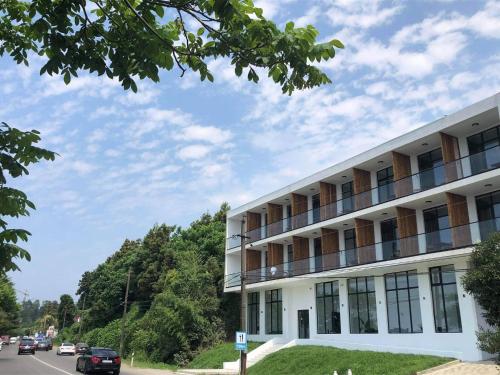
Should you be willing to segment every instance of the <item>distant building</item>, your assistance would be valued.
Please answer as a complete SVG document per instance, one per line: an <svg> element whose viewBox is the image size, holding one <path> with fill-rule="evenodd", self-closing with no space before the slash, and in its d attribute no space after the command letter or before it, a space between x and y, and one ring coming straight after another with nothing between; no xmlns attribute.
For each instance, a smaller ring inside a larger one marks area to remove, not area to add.
<svg viewBox="0 0 500 375"><path fill-rule="evenodd" d="M478 303L461 287L460 278L467 268L472 246L500 228L500 93L445 117L419 128L356 156L228 212L225 272L225 292L239 291L240 255L239 238L230 237L240 232L241 219L245 218L248 292L248 339L262 341L277 337L287 341L297 339L299 343L326 345L355 349L428 354L454 357L465 360L479 360L487 357L477 347L475 334L485 323Z"/></svg>

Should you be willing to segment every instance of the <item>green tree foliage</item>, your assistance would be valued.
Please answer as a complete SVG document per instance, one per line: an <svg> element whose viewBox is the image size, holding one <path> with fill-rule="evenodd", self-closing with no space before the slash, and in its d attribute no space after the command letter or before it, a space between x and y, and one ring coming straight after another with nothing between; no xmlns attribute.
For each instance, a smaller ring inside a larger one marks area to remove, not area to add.
<svg viewBox="0 0 500 375"><path fill-rule="evenodd" d="M57 315L58 325L61 329L72 325L75 317L76 309L73 299L70 295L66 294L61 295L57 311Z"/></svg>
<svg viewBox="0 0 500 375"><path fill-rule="evenodd" d="M54 160L56 154L42 148L35 146L41 139L38 131L34 130L24 132L9 126L5 123L0 123L0 130L0 275L12 270L20 270L14 260L17 258L30 260L30 253L18 246L18 242L27 241L30 234L27 230L16 228L9 228L5 217L16 218L29 215L29 209L35 209L35 205L30 201L24 192L7 186L8 178L17 178L29 173L27 167L42 160Z"/></svg>
<svg viewBox="0 0 500 375"><path fill-rule="evenodd" d="M16 301L16 296L14 288L12 282L4 275L0 275L0 334L9 333L15 329L19 326L19 307Z"/></svg>
<svg viewBox="0 0 500 375"><path fill-rule="evenodd" d="M31 301L29 298L21 303L20 315L21 325L24 327L28 327L32 326L35 321L39 318L41 313L40 310L40 301L38 300Z"/></svg>
<svg viewBox="0 0 500 375"><path fill-rule="evenodd" d="M331 82L326 74L316 67L313 63L334 58L336 48L343 48L342 43L336 39L322 43L315 42L319 32L312 26L297 28L291 21L282 29L262 16L262 9L255 7L251 0L198 0L188 1L166 0L126 0L122 1L100 0L35 0L28 2L21 0L0 0L0 8L4 11L0 16L0 55L7 52L16 62L28 64L28 52L33 51L48 58L40 73L61 74L67 84L81 69L119 79L125 89L137 90L134 78L149 78L157 83L160 69L170 70L177 66L182 75L187 69L197 72L202 80L213 81L213 77L207 66L207 62L212 59L226 57L234 67L236 75L246 74L248 81L259 82L259 70L264 70L287 94L296 89L310 88Z"/></svg>
<svg viewBox="0 0 500 375"><path fill-rule="evenodd" d="M478 344L481 350L498 355L500 360L500 233L494 233L486 240L476 245L471 255L469 271L462 277L462 282L465 290L473 295L479 304L484 309L483 315L488 323L492 328L488 330L484 330L478 333Z"/></svg>

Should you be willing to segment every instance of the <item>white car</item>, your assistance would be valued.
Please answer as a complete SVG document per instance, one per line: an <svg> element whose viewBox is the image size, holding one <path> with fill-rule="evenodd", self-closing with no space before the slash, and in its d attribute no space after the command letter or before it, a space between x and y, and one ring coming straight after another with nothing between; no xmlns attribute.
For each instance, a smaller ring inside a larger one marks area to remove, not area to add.
<svg viewBox="0 0 500 375"><path fill-rule="evenodd" d="M58 348L56 354L59 355L63 355L67 354L72 355L74 356L76 352L75 349L75 345L71 343L62 343Z"/></svg>
<svg viewBox="0 0 500 375"><path fill-rule="evenodd" d="M15 344L17 341L17 337L11 337L10 340L10 344Z"/></svg>

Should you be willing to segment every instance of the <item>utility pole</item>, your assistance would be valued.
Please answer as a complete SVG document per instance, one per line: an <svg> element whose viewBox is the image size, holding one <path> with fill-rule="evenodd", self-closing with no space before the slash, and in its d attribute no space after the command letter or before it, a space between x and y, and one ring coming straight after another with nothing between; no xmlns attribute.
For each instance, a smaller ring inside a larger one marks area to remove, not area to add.
<svg viewBox="0 0 500 375"><path fill-rule="evenodd" d="M125 327L125 319L126 317L128 300L129 288L131 273L131 267L129 267L125 294L124 305L123 315L121 325L120 349L120 355L123 356L124 354L124 347Z"/></svg>
<svg viewBox="0 0 500 375"><path fill-rule="evenodd" d="M247 303L246 286L246 252L245 241L246 237L244 232L245 228L245 218L243 217L241 221L240 236L241 255L240 286L241 290L240 291L241 296L240 303L240 329L242 332L246 332L246 307ZM246 375L246 363L247 355L246 351L242 350L240 352L240 375Z"/></svg>
<svg viewBox="0 0 500 375"><path fill-rule="evenodd" d="M80 339L81 335L82 328L83 322L83 314L82 314L85 309L86 295L84 295L83 303L82 308L80 312L80 321L78 335L78 339Z"/></svg>

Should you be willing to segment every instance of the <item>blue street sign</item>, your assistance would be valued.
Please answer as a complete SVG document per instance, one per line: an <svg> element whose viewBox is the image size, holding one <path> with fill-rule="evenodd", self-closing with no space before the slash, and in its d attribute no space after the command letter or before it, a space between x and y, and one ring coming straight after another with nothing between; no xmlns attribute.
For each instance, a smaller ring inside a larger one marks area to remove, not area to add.
<svg viewBox="0 0 500 375"><path fill-rule="evenodd" d="M247 336L246 332L236 332L235 348L236 350L245 351L247 350Z"/></svg>

